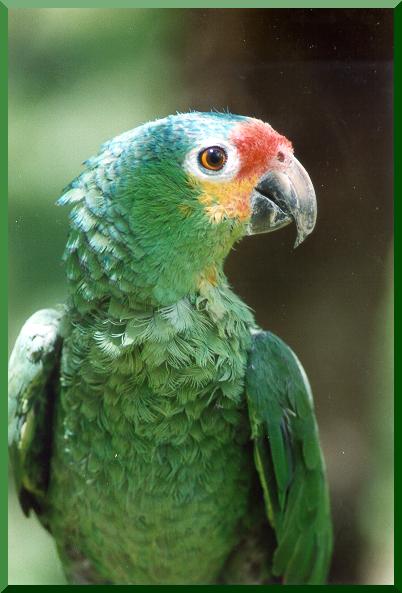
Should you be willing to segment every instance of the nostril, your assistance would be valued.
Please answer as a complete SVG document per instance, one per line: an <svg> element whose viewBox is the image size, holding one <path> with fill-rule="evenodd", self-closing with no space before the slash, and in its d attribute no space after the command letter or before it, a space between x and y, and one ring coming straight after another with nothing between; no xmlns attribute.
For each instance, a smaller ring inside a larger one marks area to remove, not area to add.
<svg viewBox="0 0 402 593"><path fill-rule="evenodd" d="M285 160L285 156L283 152L281 151L280 150L277 154L277 158L279 162L284 162Z"/></svg>

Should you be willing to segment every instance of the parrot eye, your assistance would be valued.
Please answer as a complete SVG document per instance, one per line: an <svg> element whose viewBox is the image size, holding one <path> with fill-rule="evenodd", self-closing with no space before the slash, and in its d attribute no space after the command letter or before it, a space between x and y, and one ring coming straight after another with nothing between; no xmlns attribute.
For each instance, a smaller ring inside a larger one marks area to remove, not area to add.
<svg viewBox="0 0 402 593"><path fill-rule="evenodd" d="M219 183L227 182L235 177L240 167L240 159L235 146L234 146L221 137L200 138L201 142L196 144L187 154L183 163L184 169L194 177Z"/></svg>
<svg viewBox="0 0 402 593"><path fill-rule="evenodd" d="M207 148L203 150L199 153L199 162L203 168L212 171L217 171L221 170L224 166L227 160L227 155L224 149L218 146L213 146Z"/></svg>

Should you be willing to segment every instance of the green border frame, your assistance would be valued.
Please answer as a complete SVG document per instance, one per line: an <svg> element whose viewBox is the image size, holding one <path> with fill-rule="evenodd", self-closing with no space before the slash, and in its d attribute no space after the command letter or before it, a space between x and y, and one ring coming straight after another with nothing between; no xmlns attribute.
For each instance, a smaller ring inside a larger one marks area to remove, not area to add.
<svg viewBox="0 0 402 593"><path fill-rule="evenodd" d="M349 2L345 0L334 0L326 2L322 0L286 0L282 2L278 0L251 0L247 2L243 0L149 0L117 0L113 2L109 0L88 0L84 2L74 1L63 2L59 0L12 0L8 2L8 8L129 8L243 8L395 8L399 5L397 0L353 0Z"/></svg>
<svg viewBox="0 0 402 593"><path fill-rule="evenodd" d="M4 334L0 338L1 360L0 378L2 387L1 391L4 395L1 399L1 416L6 418L6 400L7 354L7 292L8 286L7 282L8 274L7 261L8 257L7 246L7 202L6 198L8 189L7 164L7 139L8 121L7 98L8 86L7 82L8 36L8 27L7 9L0 1L0 128L2 132L0 139L0 220L1 224L0 237L0 255L1 273L4 283L0 295L0 307L2 318L2 330ZM8 571L7 561L8 557L7 550L8 541L7 536L7 473L8 468L6 427L2 426L1 434L0 459L0 467L2 471L2 486L0 490L0 591L6 586Z"/></svg>
<svg viewBox="0 0 402 593"><path fill-rule="evenodd" d="M399 2L394 11L394 175L395 183L394 196L400 196L402 187L400 170L396 164L401 159L400 140L397 131L401 129L402 120L400 111L396 106L402 102L401 81L400 73L402 69L402 2ZM397 223L400 205L398 200L394 198L395 264L395 292L399 289L401 276L400 275L401 260L398 248L397 235ZM400 521L396 503L395 506L395 549L394 558L401 558L402 553ZM400 403L398 396L400 389L400 379L401 375L400 368L396 364L395 369L395 389L394 394L395 407L394 424L396 427L396 419L400 417ZM402 581L402 569L400 564L395 563L394 576L395 588L400 589ZM395 471L394 483L395 499L396 502L398 494L401 495L401 486L400 473ZM395 430L395 437L394 446L395 456L394 467L396 468L400 462L398 434ZM395 307L395 314L396 336L401 325L398 311L398 307ZM395 341L395 358L399 350L399 344L397 338Z"/></svg>
<svg viewBox="0 0 402 593"><path fill-rule="evenodd" d="M303 0L272 1L266 0L233 0L173 0L116 0L86 0L85 2L53 0L10 0L7 6L0 1L0 127L3 133L0 138L0 219L2 227L0 231L0 261L4 283L0 295L0 305L3 317L3 328L7 327L7 204L7 146L8 112L7 107L8 85L7 81L8 63L8 8L130 8L272 8L394 8L394 131L394 150L395 196L401 195L401 174L396 165L400 158L398 130L402 127L402 115L397 106L402 104L402 92L400 88L402 65L402 1L388 0L354 0L350 2L345 1ZM7 455L6 428L0 449L0 463L3 479L0 489L0 590L17 591L21 588L34 587L34 585L7 585L8 566L7 561ZM340 593L356 587L369 587L373 591L387 591L391 589L401 593L402 575L401 565L395 562L395 585L331 585L333 593ZM0 378L4 387L3 391L2 418L7 417L6 403L7 351L7 338L4 330L4 337L0 340L1 358ZM402 558L402 547L400 543L399 516L395 511L395 558ZM398 287L402 261L396 248L395 257L396 287ZM87 590L87 586L59 585L46 587L48 592L60 587L73 587L76 592ZM399 475L395 472L395 495L401 492ZM397 395L400 381L400 371L396 365L395 375ZM395 396L395 418L400 417L400 403ZM400 319L396 308L395 319L397 336L400 325ZM164 591L171 593L177 590L177 586L163 586ZM200 586L181 586L180 589L199 591ZM399 203L395 199L395 221L398 221ZM399 460L397 442L395 439L395 452L396 466ZM148 590L150 586L136 586L136 590ZM242 590L253 590L254 586L242 586ZM310 588L310 586L298 586L297 590ZM394 351L398 354L398 340Z"/></svg>

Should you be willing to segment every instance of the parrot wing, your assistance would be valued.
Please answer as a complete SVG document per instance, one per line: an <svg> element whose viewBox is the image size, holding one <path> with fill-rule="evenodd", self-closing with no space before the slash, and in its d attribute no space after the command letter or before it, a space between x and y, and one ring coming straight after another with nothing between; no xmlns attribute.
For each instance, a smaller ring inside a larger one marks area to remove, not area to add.
<svg viewBox="0 0 402 593"><path fill-rule="evenodd" d="M277 337L268 332L259 331L253 335L253 345L250 353L246 381L246 387L256 466L262 487L269 521L274 530L277 543L272 562L272 573L283 580L283 584L319 584L325 582L332 552L332 531L327 480L320 446L311 390L303 368L292 350Z"/></svg>
<svg viewBox="0 0 402 593"><path fill-rule="evenodd" d="M52 440L52 430L54 401L57 389L60 352L62 340L60 330L63 313L52 309L45 309L37 312L26 321L17 339L9 361L9 444L17 491L22 509L27 516L32 507L39 516L43 513L48 482Z"/></svg>

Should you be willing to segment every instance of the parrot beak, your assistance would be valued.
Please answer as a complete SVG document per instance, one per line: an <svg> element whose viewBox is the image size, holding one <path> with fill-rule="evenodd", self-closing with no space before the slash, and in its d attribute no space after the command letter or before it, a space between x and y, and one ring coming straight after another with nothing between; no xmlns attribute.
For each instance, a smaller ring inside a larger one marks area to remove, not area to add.
<svg viewBox="0 0 402 593"><path fill-rule="evenodd" d="M317 206L314 188L307 172L295 157L291 155L289 165L282 170L271 170L263 175L254 189L251 198L251 218L246 233L250 235L273 231L283 227L294 220L297 230L296 247L313 231L316 222Z"/></svg>

